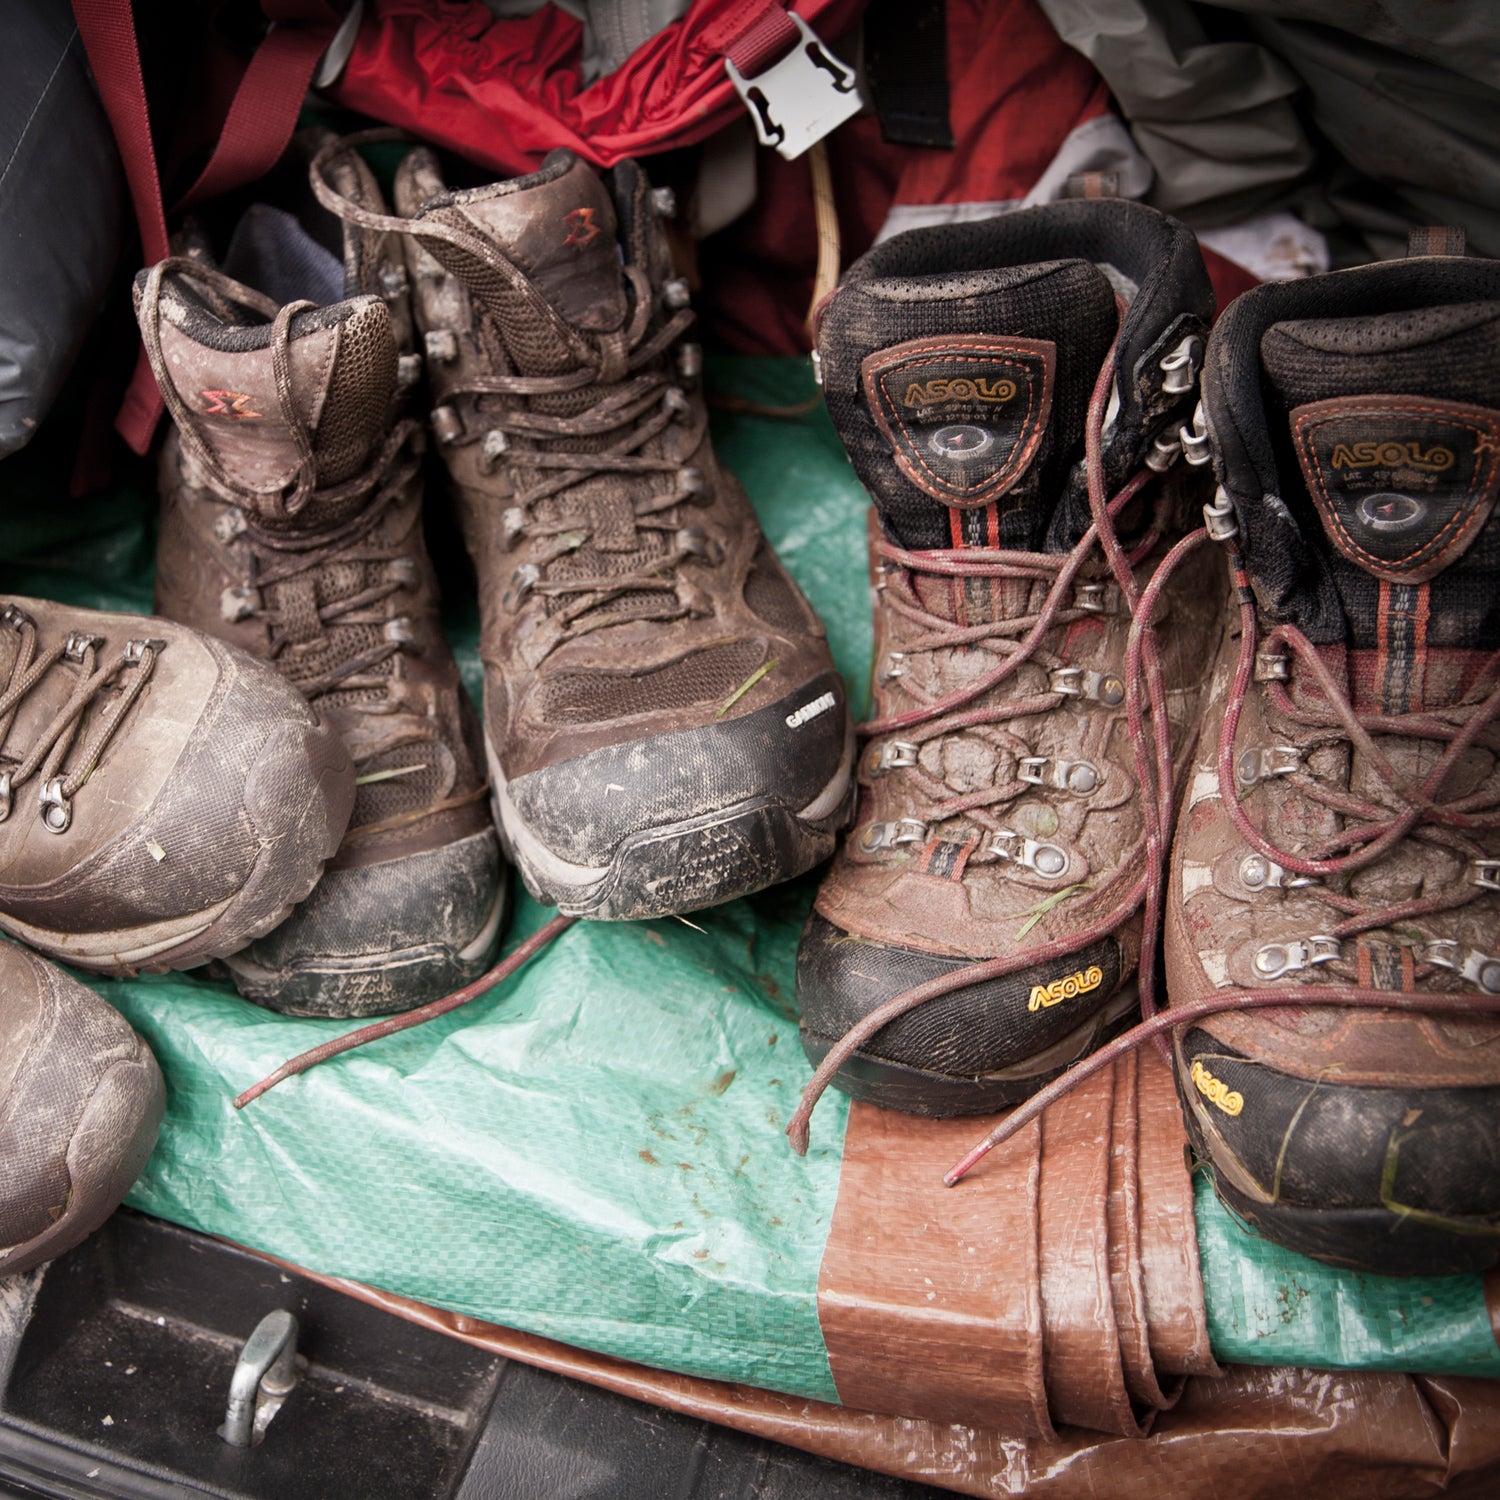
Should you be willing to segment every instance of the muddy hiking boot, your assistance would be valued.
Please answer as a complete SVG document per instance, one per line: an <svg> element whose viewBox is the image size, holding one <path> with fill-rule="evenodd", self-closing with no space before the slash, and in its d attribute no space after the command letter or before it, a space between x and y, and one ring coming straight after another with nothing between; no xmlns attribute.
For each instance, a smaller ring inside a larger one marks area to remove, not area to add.
<svg viewBox="0 0 1500 1500"><path fill-rule="evenodd" d="M101 1224L128 1192L153 1148L166 1103L163 1080L151 1052L118 1013L87 988L46 961L11 944L0 942L0 1281L70 1250Z"/></svg>
<svg viewBox="0 0 1500 1500"><path fill-rule="evenodd" d="M270 669L198 633L161 619L86 610L42 600L0 599L0 927L25 944L81 968L112 974L190 968L234 952L279 923L312 888L348 823L354 792L349 756L336 733Z"/></svg>
<svg viewBox="0 0 1500 1500"><path fill-rule="evenodd" d="M992 1111L1020 1101L1096 1044L1133 1007L1148 870L1137 755L1127 710L1127 640L1138 595L1203 497L1207 445L1187 424L1213 302L1195 242L1183 226L1137 204L1083 200L895 236L852 266L822 313L818 343L827 408L871 499L875 626L874 715L859 763L860 800L854 827L819 891L797 955L803 1045L813 1062L839 1062L835 1086L883 1106L932 1116ZM1184 763L1223 608L1216 558L1201 548L1153 608L1164 638L1158 670L1177 763ZM950 990L880 1025L880 1006L935 980ZM1093 528L1089 488L1115 511L1104 545ZM952 978L983 960L971 983Z"/></svg>
<svg viewBox="0 0 1500 1500"><path fill-rule="evenodd" d="M1231 554L1240 628L1222 647L1173 853L1164 958L1173 1006L1215 996L1234 1007L1174 1032L1179 1086L1194 1143L1211 1164L1220 1198L1270 1239L1333 1262L1388 1274L1482 1269L1500 1259L1500 759L1500 305L1500 262L1428 256L1252 290L1226 311L1211 340L1203 397L1221 488L1210 520Z"/></svg>
<svg viewBox="0 0 1500 1500"><path fill-rule="evenodd" d="M365 215L319 175L342 158L325 154L313 169L324 206L374 230L406 230L415 320L424 340L432 425L479 581L487 754L495 812L506 848L533 894L570 915L612 919L656 917L725 902L801 873L829 855L849 810L853 749L843 690L815 615L763 539L743 489L714 459L684 283L674 276L661 220L669 205L631 161L602 176L568 152L553 152L533 175L452 192L430 150L416 149L400 165L393 190L399 221Z"/></svg>
<svg viewBox="0 0 1500 1500"><path fill-rule="evenodd" d="M161 453L162 524L157 577L158 608L272 662L342 735L358 771L354 818L325 877L288 922L226 962L242 994L274 1009L300 1015L354 1016L405 1010L444 994L484 971L497 945L505 897L498 843L487 811L478 725L439 625L438 592L422 535L421 426L402 411L419 363L402 349L405 273L394 246L343 226L316 210L342 259L287 213L263 207L239 227L227 257L249 286L198 259L169 260L137 277L137 306L145 343L174 424ZM363 165L351 160L342 169L344 191L380 208L378 190Z"/></svg>

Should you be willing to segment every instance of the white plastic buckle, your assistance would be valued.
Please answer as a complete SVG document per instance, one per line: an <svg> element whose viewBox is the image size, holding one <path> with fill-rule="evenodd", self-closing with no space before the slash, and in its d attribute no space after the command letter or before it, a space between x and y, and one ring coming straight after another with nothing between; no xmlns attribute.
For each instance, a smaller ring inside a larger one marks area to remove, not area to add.
<svg viewBox="0 0 1500 1500"><path fill-rule="evenodd" d="M916 743L897 740L890 740L873 747L869 757L869 772L873 775L881 775L893 770L917 766L920 747Z"/></svg>
<svg viewBox="0 0 1500 1500"><path fill-rule="evenodd" d="M1125 684L1118 675L1075 667L1054 668L1049 674L1049 691L1065 697L1079 697L1097 701L1107 707L1118 706L1125 699Z"/></svg>
<svg viewBox="0 0 1500 1500"><path fill-rule="evenodd" d="M1297 746L1275 745L1268 747L1251 747L1241 752L1236 761L1235 773L1236 781L1242 786L1252 786L1264 779L1293 774L1302 769L1302 752Z"/></svg>
<svg viewBox="0 0 1500 1500"><path fill-rule="evenodd" d="M1016 775L1019 781L1040 787L1048 787L1077 795L1085 795L1097 789L1102 779L1096 766L1086 761L1077 762L1040 756L1021 757L1018 762Z"/></svg>
<svg viewBox="0 0 1500 1500"><path fill-rule="evenodd" d="M853 69L834 56L801 16L788 13L801 36L784 58L748 80L726 56L725 69L748 110L761 143L775 148L786 160L793 160L861 110L862 104Z"/></svg>
<svg viewBox="0 0 1500 1500"><path fill-rule="evenodd" d="M1433 940L1420 946L1417 951L1421 959L1428 963L1453 971L1486 994L1500 994L1500 957L1472 949L1464 951L1455 940Z"/></svg>
<svg viewBox="0 0 1500 1500"><path fill-rule="evenodd" d="M920 820L912 818L903 818L893 822L873 823L866 828L859 841L861 848L868 852L895 847L905 844L920 844L928 841L928 826Z"/></svg>

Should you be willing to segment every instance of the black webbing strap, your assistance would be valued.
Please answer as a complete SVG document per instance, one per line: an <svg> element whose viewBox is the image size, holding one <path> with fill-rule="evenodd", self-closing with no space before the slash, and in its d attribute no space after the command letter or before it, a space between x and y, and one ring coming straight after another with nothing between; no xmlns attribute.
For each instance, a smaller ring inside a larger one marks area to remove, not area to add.
<svg viewBox="0 0 1500 1500"><path fill-rule="evenodd" d="M950 148L955 145L950 115L945 0L872 0L864 14L865 63L884 139L895 144Z"/></svg>

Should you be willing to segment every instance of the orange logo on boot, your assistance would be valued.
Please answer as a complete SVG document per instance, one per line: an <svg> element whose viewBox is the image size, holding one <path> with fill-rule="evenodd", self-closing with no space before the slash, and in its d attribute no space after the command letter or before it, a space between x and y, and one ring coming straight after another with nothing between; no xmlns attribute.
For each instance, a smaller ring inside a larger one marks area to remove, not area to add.
<svg viewBox="0 0 1500 1500"><path fill-rule="evenodd" d="M250 395L226 390L205 390L200 393L207 403L204 409L206 415L227 415L235 418L246 419L259 418L261 414L249 409Z"/></svg>
<svg viewBox="0 0 1500 1500"><path fill-rule="evenodd" d="M952 403L975 401L995 403L1009 402L1017 393L1017 383L1011 379L961 378L940 378L910 383L901 403L908 408L924 408Z"/></svg>
<svg viewBox="0 0 1500 1500"><path fill-rule="evenodd" d="M1096 964L1087 968L1044 985L1033 985L1028 1002L1028 1009L1033 1012L1050 1007L1098 988L1104 979L1102 968Z"/></svg>
<svg viewBox="0 0 1500 1500"><path fill-rule="evenodd" d="M594 217L596 211L591 207L581 207L566 214L563 221L569 226L569 234L563 242L565 246L583 245L588 243L602 232Z"/></svg>
<svg viewBox="0 0 1500 1500"><path fill-rule="evenodd" d="M1200 1093L1223 1112L1231 1116L1237 1116L1243 1111L1244 1101L1241 1093L1230 1089L1224 1081L1213 1076L1199 1061L1194 1060L1190 1074L1193 1084Z"/></svg>
<svg viewBox="0 0 1500 1500"><path fill-rule="evenodd" d="M1456 457L1450 449L1436 445L1429 446L1424 452L1421 442L1412 440L1385 440L1335 444L1331 458L1333 468L1401 467L1408 466L1431 472L1441 472L1453 466Z"/></svg>

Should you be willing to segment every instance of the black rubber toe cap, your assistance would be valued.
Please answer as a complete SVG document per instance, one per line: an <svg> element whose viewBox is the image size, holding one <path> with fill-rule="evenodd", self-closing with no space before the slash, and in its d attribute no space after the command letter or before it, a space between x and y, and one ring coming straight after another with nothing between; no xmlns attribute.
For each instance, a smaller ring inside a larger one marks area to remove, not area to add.
<svg viewBox="0 0 1500 1500"><path fill-rule="evenodd" d="M884 1107L933 1116L986 1112L1018 1103L1100 1042L1111 1001L1121 992L1122 960L1119 943L1108 937L1070 957L964 988L920 1006L882 1029L841 1070L834 1083L846 1093ZM797 956L797 989L804 1049L816 1064L839 1038L881 1004L904 990L975 963L973 958L943 956L871 942L846 933L814 912L809 915Z"/></svg>
<svg viewBox="0 0 1500 1500"><path fill-rule="evenodd" d="M376 1015L406 1010L443 996L484 971L498 946L503 921L506 891L497 838L490 830L433 850L377 864L329 871L289 918L264 937L224 961L242 994L255 1002L287 1014L336 1017Z"/></svg>
<svg viewBox="0 0 1500 1500"><path fill-rule="evenodd" d="M1386 1088L1294 1077L1223 1046L1207 1031L1194 1027L1178 1042L1177 1077L1195 1146L1216 1168L1216 1187L1235 1211L1277 1242L1317 1257L1383 1274L1444 1274L1484 1269L1500 1260L1500 1087L1420 1088L1401 1085L1398 1075Z"/></svg>

